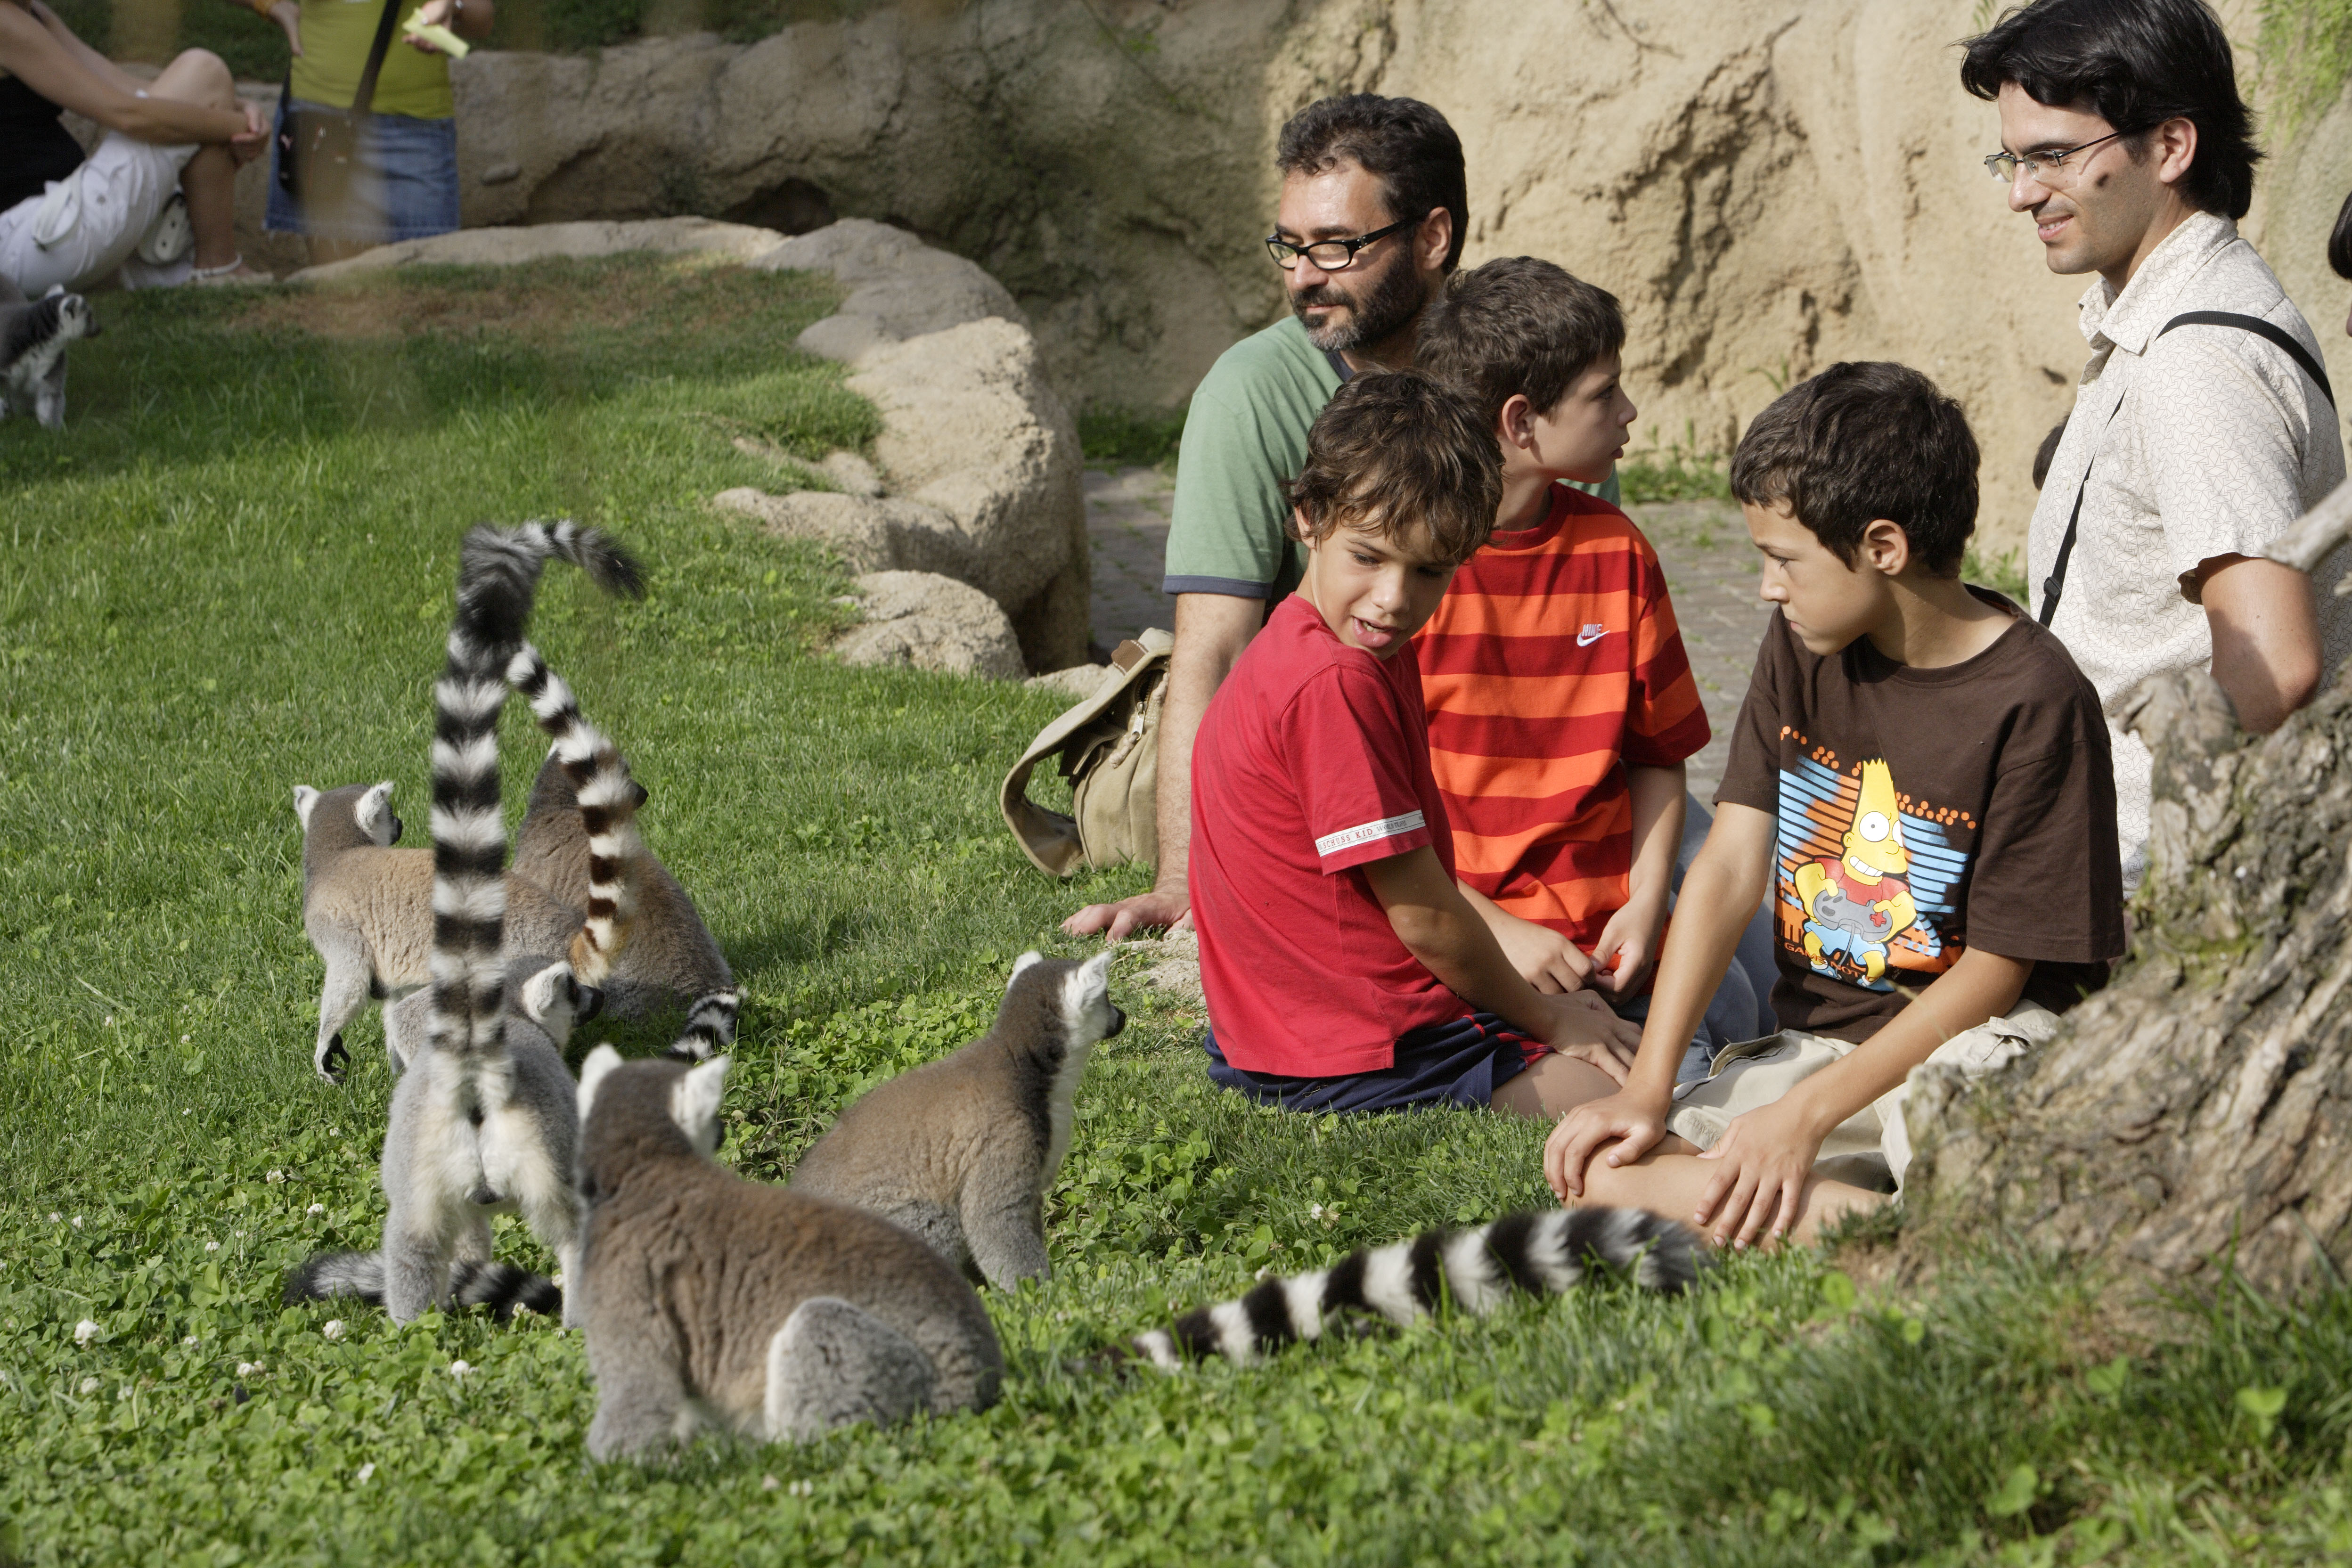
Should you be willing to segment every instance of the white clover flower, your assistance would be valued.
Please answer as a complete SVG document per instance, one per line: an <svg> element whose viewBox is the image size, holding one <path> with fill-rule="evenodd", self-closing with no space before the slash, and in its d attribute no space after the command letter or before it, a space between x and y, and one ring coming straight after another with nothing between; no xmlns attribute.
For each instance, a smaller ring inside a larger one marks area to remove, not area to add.
<svg viewBox="0 0 2352 1568"><path fill-rule="evenodd" d="M1324 1206L1318 1202L1310 1205L1309 1214L1310 1219L1319 1221L1324 1215Z"/></svg>
<svg viewBox="0 0 2352 1568"><path fill-rule="evenodd" d="M305 1212L307 1215L315 1216L325 1214L325 1205L321 1203L313 1203L308 1206Z"/></svg>
<svg viewBox="0 0 2352 1568"><path fill-rule="evenodd" d="M107 1015L103 1021L105 1026L112 1026L115 1021L112 1015Z"/></svg>
<svg viewBox="0 0 2352 1568"><path fill-rule="evenodd" d="M100 1326L92 1320L85 1319L79 1321L74 1329L73 1337L78 1346L86 1346L97 1338L100 1331Z"/></svg>
<svg viewBox="0 0 2352 1568"><path fill-rule="evenodd" d="M265 1180L268 1184L281 1184L287 1179L286 1174L282 1169L272 1169L267 1174Z"/></svg>
<svg viewBox="0 0 2352 1568"><path fill-rule="evenodd" d="M258 1370L255 1363L247 1362L241 1362L236 1367L236 1375L240 1378L252 1376Z"/></svg>
<svg viewBox="0 0 2352 1568"><path fill-rule="evenodd" d="M191 1036L184 1033L180 1037L180 1043L190 1043Z"/></svg>
<svg viewBox="0 0 2352 1568"><path fill-rule="evenodd" d="M193 1335L185 1336L182 1342L184 1347L193 1348L199 1344L199 1337Z"/></svg>
<svg viewBox="0 0 2352 1568"><path fill-rule="evenodd" d="M63 1217L59 1212L52 1211L47 1215L47 1223L54 1224L59 1223Z"/></svg>
<svg viewBox="0 0 2352 1568"><path fill-rule="evenodd" d="M341 1339L345 1331L345 1325L341 1320L330 1320L321 1327L322 1337L331 1342Z"/></svg>
<svg viewBox="0 0 2352 1568"><path fill-rule="evenodd" d="M331 1137L340 1136L340 1129L335 1127L331 1127L328 1129L328 1135Z"/></svg>
<svg viewBox="0 0 2352 1568"><path fill-rule="evenodd" d="M789 1489L792 1495L805 1498L813 1496L814 1488L813 1480L804 1479L792 1483Z"/></svg>
<svg viewBox="0 0 2352 1568"><path fill-rule="evenodd" d="M562 1289L565 1284L565 1277L563 1272L560 1269L551 1274L551 1282L559 1289Z"/></svg>
<svg viewBox="0 0 2352 1568"><path fill-rule="evenodd" d="M217 1252L221 1247L221 1243L216 1240L208 1240L205 1245L205 1251L209 1252Z"/></svg>
<svg viewBox="0 0 2352 1568"><path fill-rule="evenodd" d="M1255 1273L1254 1279L1261 1281L1268 1278L1272 1271L1270 1266L1262 1266Z"/></svg>
<svg viewBox="0 0 2352 1568"><path fill-rule="evenodd" d="M475 1369L466 1361L459 1359L452 1362L449 1370L451 1376L461 1378L471 1373Z"/></svg>
<svg viewBox="0 0 2352 1568"><path fill-rule="evenodd" d="M355 1480L360 1483L364 1483L371 1479L377 1467L371 1461L362 1464L355 1473Z"/></svg>
<svg viewBox="0 0 2352 1568"><path fill-rule="evenodd" d="M761 1490L770 1491L779 1489L782 1483L773 1474L764 1475L761 1483Z"/></svg>
<svg viewBox="0 0 2352 1568"><path fill-rule="evenodd" d="M79 1229L83 1227L84 1222L83 1216L78 1215L71 1217L68 1223L74 1229Z"/></svg>
<svg viewBox="0 0 2352 1568"><path fill-rule="evenodd" d="M93 1375L83 1378L78 1389L81 1394L87 1395L97 1392L100 1385L100 1380Z"/></svg>

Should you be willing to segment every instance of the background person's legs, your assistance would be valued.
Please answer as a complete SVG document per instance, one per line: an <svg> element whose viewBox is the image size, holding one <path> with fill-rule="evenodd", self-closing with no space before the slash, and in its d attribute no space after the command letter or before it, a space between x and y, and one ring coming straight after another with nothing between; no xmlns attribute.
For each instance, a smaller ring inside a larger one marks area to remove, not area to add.
<svg viewBox="0 0 2352 1568"><path fill-rule="evenodd" d="M202 146L181 171L180 187L184 195L194 238L193 263L196 268L209 269L227 265L237 254L235 237L234 185L236 166L229 149L222 143ZM146 89L152 95L232 111L236 107L235 83L230 70L219 58L203 49L191 49L176 57Z"/></svg>

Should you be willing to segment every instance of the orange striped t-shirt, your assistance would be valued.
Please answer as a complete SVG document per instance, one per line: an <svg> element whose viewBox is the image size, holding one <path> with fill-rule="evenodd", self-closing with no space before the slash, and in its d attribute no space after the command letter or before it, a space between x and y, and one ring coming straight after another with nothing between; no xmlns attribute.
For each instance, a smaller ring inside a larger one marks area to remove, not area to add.
<svg viewBox="0 0 2352 1568"><path fill-rule="evenodd" d="M1429 720L1432 768L1452 825L1458 877L1511 914L1552 927L1590 950L1629 895L1633 817L1625 765L1673 766L1701 750L1710 738L1654 549L1623 511L1598 498L1556 485L1548 516L1535 528L1497 534L1462 568L1416 642Z"/></svg>

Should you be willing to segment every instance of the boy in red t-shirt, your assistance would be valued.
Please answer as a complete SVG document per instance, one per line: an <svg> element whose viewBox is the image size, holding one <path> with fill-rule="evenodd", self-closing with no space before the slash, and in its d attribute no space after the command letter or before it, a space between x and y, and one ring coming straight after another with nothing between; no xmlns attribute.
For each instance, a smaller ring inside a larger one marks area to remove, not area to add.
<svg viewBox="0 0 2352 1568"><path fill-rule="evenodd" d="M1615 298L1545 260L1507 257L1455 275L1417 337L1417 366L1468 395L1499 442L1502 494L1490 540L1465 563L1416 641L1428 710L1433 773L1449 808L1460 886L1521 974L1543 992L1595 991L1628 1017L1641 1018L1679 866L1704 833L1704 808L1688 807L1699 832L1685 836L1685 763L1710 738L1657 555L1639 528L1616 506L1564 484L1607 476L1637 412L1620 384L1624 322ZM1731 964L1695 1035L1694 1075L1718 1047L1772 1033L1770 926L1759 910L1741 963Z"/></svg>
<svg viewBox="0 0 2352 1568"><path fill-rule="evenodd" d="M1307 1110L1370 1110L1448 1103L1554 1116L1615 1088L1638 1034L1589 994L1543 995L1518 973L1456 887L1445 804L1431 774L1424 706L1411 638L1439 604L1456 566L1487 537L1500 492L1496 444L1466 400L1419 374L1360 375L1339 391L1313 426L1304 469L1291 489L1294 526L1310 555L1300 588L1276 609L1211 701L1193 751L1190 884L1211 1027L1212 1078L1261 1100Z"/></svg>

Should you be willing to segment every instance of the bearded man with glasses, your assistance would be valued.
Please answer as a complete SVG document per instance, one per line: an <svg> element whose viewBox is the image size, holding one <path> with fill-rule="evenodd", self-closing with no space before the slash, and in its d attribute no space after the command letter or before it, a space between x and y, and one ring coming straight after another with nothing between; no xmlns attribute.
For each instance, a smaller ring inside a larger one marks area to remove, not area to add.
<svg viewBox="0 0 2352 1568"><path fill-rule="evenodd" d="M1303 110L1282 127L1275 162L1284 177L1276 224L1264 244L1282 274L1291 315L1228 349L1195 390L1182 434L1162 591L1175 596L1174 646L1158 740L1156 816L1160 857L1153 890L1115 904L1088 905L1064 924L1072 935L1107 931L1112 940L1182 920L1188 910L1192 743L1212 696L1273 609L1299 584L1306 550L1290 533L1285 488L1303 468L1308 429L1339 386L1358 373L1411 367L1421 314L1458 263L1467 232L1466 185L1461 142L1439 110L1414 100L1362 93L1324 99ZM1618 500L1614 475L1602 485L1579 487Z"/></svg>
<svg viewBox="0 0 2352 1568"><path fill-rule="evenodd" d="M2112 721L2119 702L2148 675L2209 668L2248 731L2273 731L2352 650L2352 614L2327 590L2352 560L2341 548L2309 576L2263 558L2262 551L2346 477L2335 405L2315 335L2235 224L2249 208L2257 149L2223 29L2201 0L2036 0L1966 45L1963 86L1999 106L2002 149L1984 160L2015 211L2032 216L2053 272L2097 274L2079 306L2091 353L2030 528L2028 552L2036 616L2063 640L2111 715L2120 845L2127 888L2144 874L2150 807L2151 753Z"/></svg>

